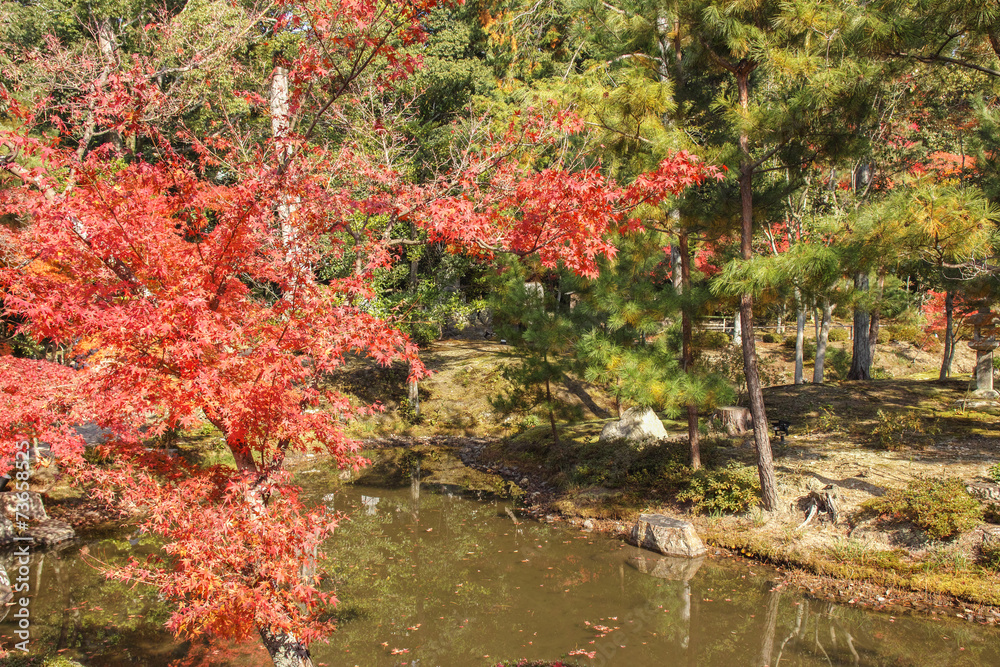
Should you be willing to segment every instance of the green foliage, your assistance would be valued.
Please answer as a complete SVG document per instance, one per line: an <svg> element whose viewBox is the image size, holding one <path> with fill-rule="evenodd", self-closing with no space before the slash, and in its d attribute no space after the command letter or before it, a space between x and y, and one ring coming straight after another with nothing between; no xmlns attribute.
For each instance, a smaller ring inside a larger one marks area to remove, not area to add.
<svg viewBox="0 0 1000 667"><path fill-rule="evenodd" d="M769 332L762 335L762 342L771 344L772 343L776 343L780 341L777 335Z"/></svg>
<svg viewBox="0 0 1000 667"><path fill-rule="evenodd" d="M565 468L570 483L579 487L599 486L616 489L626 489L643 494L654 493L660 494L685 488L694 474L686 464L688 456L687 443L676 440L666 440L639 448L627 445L613 446L596 441L582 444L572 451L565 448L550 453L552 460ZM713 463L717 458L715 443L707 439L702 445L702 459Z"/></svg>
<svg viewBox="0 0 1000 667"><path fill-rule="evenodd" d="M757 468L731 462L722 468L714 469L704 468L695 473L687 487L677 495L678 500L692 503L695 511L712 514L733 513L743 513L755 506L760 499L760 484Z"/></svg>
<svg viewBox="0 0 1000 667"><path fill-rule="evenodd" d="M913 410L902 412L892 412L879 409L876 415L876 423L870 432L869 440L874 446L891 451L898 451L904 449L910 441L924 434L938 432L937 426L921 417L919 413Z"/></svg>
<svg viewBox="0 0 1000 667"><path fill-rule="evenodd" d="M825 373L829 379L838 380L846 379L850 369L851 363L850 351L845 349L828 347L826 352L825 361Z"/></svg>
<svg viewBox="0 0 1000 667"><path fill-rule="evenodd" d="M729 393L730 400L725 403L716 403L716 405L731 404L736 398L732 393L742 394L745 390L745 375L743 365L742 347L730 345L726 347L707 361L701 361L698 365L703 365L706 372L714 373L728 380L732 388ZM764 386L779 384L783 381L783 375L778 365L758 357L758 370L761 381Z"/></svg>
<svg viewBox="0 0 1000 667"><path fill-rule="evenodd" d="M881 344L892 342L907 342L915 345L925 338L926 335L921 327L915 324L903 323L890 323L879 328L878 341Z"/></svg>
<svg viewBox="0 0 1000 667"><path fill-rule="evenodd" d="M828 332L828 342L841 342L849 340L849 333L847 329L841 328L831 328Z"/></svg>
<svg viewBox="0 0 1000 667"><path fill-rule="evenodd" d="M991 479L996 483L1000 484L1000 463L996 463L988 468L987 472L987 476Z"/></svg>
<svg viewBox="0 0 1000 667"><path fill-rule="evenodd" d="M885 521L893 523L906 522L923 529L931 539L940 540L952 538L976 526L982 519L982 510L978 501L969 494L961 480L954 478L937 479L933 478L920 478L910 481L906 487L890 489L884 496L866 501L861 505L862 515L876 515Z"/></svg>
<svg viewBox="0 0 1000 667"><path fill-rule="evenodd" d="M553 441L558 441L557 420L577 420L581 414L579 408L559 399L558 389L577 363L571 352L579 339L580 333L569 312L555 313L551 290L539 291L526 287L525 266L515 265L508 269L493 298L494 318L499 334L509 342L519 360L502 366L501 375L506 382L501 393L491 398L491 404L500 416L516 416L523 419L535 412L546 414L551 425Z"/></svg>
<svg viewBox="0 0 1000 667"><path fill-rule="evenodd" d="M726 333L722 331L698 331L693 334L693 343L697 348L704 349L724 349L730 346L731 342L731 337Z"/></svg>
<svg viewBox="0 0 1000 667"><path fill-rule="evenodd" d="M819 408L819 413L814 431L822 433L828 433L841 430L842 426L842 420L839 415L835 412L832 405L824 405Z"/></svg>

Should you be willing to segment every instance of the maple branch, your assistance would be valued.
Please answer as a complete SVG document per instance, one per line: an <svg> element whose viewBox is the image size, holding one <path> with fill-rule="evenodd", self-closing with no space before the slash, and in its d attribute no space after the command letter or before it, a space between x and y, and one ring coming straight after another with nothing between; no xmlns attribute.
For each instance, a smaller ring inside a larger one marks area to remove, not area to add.
<svg viewBox="0 0 1000 667"><path fill-rule="evenodd" d="M116 257L105 259L101 254L97 252L92 243L82 230L83 224L76 216L71 214L70 219L72 223L72 231L104 266L110 270L122 281L129 284L131 289L134 293L145 292L147 296L149 292L137 277L129 266Z"/></svg>
<svg viewBox="0 0 1000 667"><path fill-rule="evenodd" d="M356 57L347 76L340 75L341 81L339 88L332 92L328 101L317 111L313 120L306 132L301 135L304 139L308 139L325 113L333 104L361 74L375 58L392 35L395 28L390 23L386 33L372 46L366 58L363 49L359 49ZM381 11L383 15L393 3L385 3ZM320 45L326 53L326 48L324 40L319 40ZM295 153L302 150L301 144ZM331 62L336 62L331 57Z"/></svg>
<svg viewBox="0 0 1000 667"><path fill-rule="evenodd" d="M7 171L23 182L32 184L44 193L45 199L50 202L54 200L56 193L54 187L50 185L45 187L42 178L41 174L33 176L30 171L17 162L17 158L20 153L20 147L17 147L9 153L0 157L0 169Z"/></svg>

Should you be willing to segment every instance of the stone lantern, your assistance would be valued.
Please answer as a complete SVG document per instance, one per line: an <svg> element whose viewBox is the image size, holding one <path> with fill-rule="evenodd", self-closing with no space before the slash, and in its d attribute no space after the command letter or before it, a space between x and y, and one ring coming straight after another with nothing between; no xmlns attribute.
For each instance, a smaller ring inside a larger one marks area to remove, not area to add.
<svg viewBox="0 0 1000 667"><path fill-rule="evenodd" d="M1000 397L1000 392L993 390L993 351L1000 345L994 336L982 336L982 329L983 325L993 319L988 308L980 308L979 312L969 318L974 325L974 338L967 345L977 353L975 374L976 388L974 395L978 398L991 400Z"/></svg>

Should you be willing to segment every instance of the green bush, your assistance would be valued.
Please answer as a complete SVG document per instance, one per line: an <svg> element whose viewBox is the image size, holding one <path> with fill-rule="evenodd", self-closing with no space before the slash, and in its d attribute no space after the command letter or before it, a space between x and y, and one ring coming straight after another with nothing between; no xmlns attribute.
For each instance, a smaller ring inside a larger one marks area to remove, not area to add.
<svg viewBox="0 0 1000 667"><path fill-rule="evenodd" d="M841 342L849 340L849 331L844 328L831 328L828 333L828 342Z"/></svg>
<svg viewBox="0 0 1000 667"><path fill-rule="evenodd" d="M909 440L927 433L936 433L938 429L932 423L928 424L916 411L898 412L887 412L880 409L876 415L876 423L869 434L869 440L874 446L891 451L899 451L905 448Z"/></svg>
<svg viewBox="0 0 1000 667"><path fill-rule="evenodd" d="M762 342L767 343L775 343L779 341L778 336L769 332L762 335Z"/></svg>
<svg viewBox="0 0 1000 667"><path fill-rule="evenodd" d="M1000 463L996 463L987 470L987 474L990 479L999 484L1000 484Z"/></svg>
<svg viewBox="0 0 1000 667"><path fill-rule="evenodd" d="M933 478L919 478L911 481L906 487L891 489L884 496L866 501L861 506L862 513L877 515L886 521L910 523L924 530L929 537L936 540L948 539L974 527L982 520L982 510L978 501L969 494L961 480L954 478L937 479Z"/></svg>
<svg viewBox="0 0 1000 667"><path fill-rule="evenodd" d="M744 513L757 504L760 498L760 486L758 473L756 467L746 466L731 461L726 467L715 469L702 469L693 475L686 488L678 494L676 498L682 502L691 502L695 511L712 514L733 513Z"/></svg>
<svg viewBox="0 0 1000 667"><path fill-rule="evenodd" d="M694 338L694 346L701 349L721 349L730 345L731 339L729 335L722 331L700 331L695 333Z"/></svg>
<svg viewBox="0 0 1000 667"><path fill-rule="evenodd" d="M923 330L918 326L914 324L894 323L890 323L880 329L879 336L879 343L883 342L882 332L885 331L888 341L897 341L918 344L925 336Z"/></svg>

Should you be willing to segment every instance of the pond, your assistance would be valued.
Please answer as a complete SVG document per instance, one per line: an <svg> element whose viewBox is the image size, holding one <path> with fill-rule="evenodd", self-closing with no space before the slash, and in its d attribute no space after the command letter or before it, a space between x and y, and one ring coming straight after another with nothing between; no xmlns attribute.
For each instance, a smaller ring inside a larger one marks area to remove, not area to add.
<svg viewBox="0 0 1000 667"><path fill-rule="evenodd" d="M309 498L351 515L332 540L329 565L339 598L337 631L328 642L312 645L317 665L342 666L412 665L450 667L491 664L512 659L565 660L583 665L889 665L1000 665L1000 637L995 630L952 619L887 615L813 600L775 586L777 572L722 557L693 562L663 559L620 542L564 526L553 526L519 518L503 499L479 499L455 486L414 483L396 488L365 487L341 483L334 472L316 470L300 475ZM194 664L267 665L267 655L257 646L177 642L161 629L170 609L149 592L106 580L93 566L97 561L112 562L140 549L125 537L98 540L56 552L33 555L29 574L32 654L56 653L96 666ZM13 644L14 607L0 624L5 647ZM10 556L3 563L13 572Z"/></svg>

